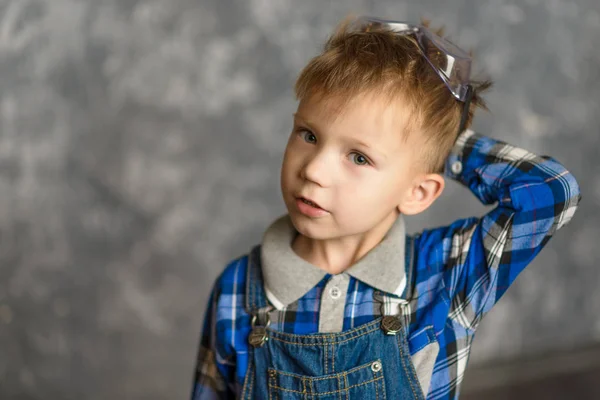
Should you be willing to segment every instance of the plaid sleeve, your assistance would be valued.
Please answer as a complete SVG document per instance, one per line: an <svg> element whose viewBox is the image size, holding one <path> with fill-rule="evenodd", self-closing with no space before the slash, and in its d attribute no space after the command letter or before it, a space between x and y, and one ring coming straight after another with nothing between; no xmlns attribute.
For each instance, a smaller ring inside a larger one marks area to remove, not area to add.
<svg viewBox="0 0 600 400"><path fill-rule="evenodd" d="M218 343L221 338L217 333L217 308L219 303L220 293L218 282L211 293L205 316L202 334L199 347L194 379L193 389L191 399L196 400L230 399L234 399L235 395L233 391L235 375L235 364L231 361L234 357L227 351L228 347Z"/></svg>
<svg viewBox="0 0 600 400"><path fill-rule="evenodd" d="M451 301L451 317L467 328L475 328L481 319L501 297L523 269L532 261L558 229L570 222L581 199L580 189L573 175L554 159L548 156L539 156L525 150L480 134L467 130L459 136L446 164L446 175L466 186L486 206L497 202L497 206L480 218L473 217L457 221L445 229L444 235L449 247L449 256L444 275L445 284Z"/></svg>

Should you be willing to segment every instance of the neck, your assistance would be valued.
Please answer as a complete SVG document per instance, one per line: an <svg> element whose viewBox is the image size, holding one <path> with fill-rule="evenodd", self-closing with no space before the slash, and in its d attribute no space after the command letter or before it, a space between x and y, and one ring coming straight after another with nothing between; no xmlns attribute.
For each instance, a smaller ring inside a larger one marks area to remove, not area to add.
<svg viewBox="0 0 600 400"><path fill-rule="evenodd" d="M358 261L381 242L398 217L398 213L392 213L372 228L365 232L340 237L325 239L314 239L298 233L292 244L292 248L296 254L308 262L322 269L330 274L338 274L343 272Z"/></svg>

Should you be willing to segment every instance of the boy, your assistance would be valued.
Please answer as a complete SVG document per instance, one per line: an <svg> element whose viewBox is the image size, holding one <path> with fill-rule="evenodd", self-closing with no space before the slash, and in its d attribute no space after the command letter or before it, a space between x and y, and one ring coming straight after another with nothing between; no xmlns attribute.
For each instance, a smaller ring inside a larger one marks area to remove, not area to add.
<svg viewBox="0 0 600 400"><path fill-rule="evenodd" d="M559 163L549 156L540 156L469 130L475 107L486 107L479 94L490 84L469 82L470 56L424 27L366 18L354 21L342 23L326 44L325 49L304 68L295 86L299 104L285 153L281 174L282 195L288 212L266 230L262 244L230 264L216 282L210 301L200 347L193 398L288 399L457 399L476 327L484 316L560 227L570 221L581 198L576 179ZM450 225L407 236L403 216L417 214L428 208L444 190L444 176L464 184L485 204L499 203L482 218L459 219Z"/></svg>

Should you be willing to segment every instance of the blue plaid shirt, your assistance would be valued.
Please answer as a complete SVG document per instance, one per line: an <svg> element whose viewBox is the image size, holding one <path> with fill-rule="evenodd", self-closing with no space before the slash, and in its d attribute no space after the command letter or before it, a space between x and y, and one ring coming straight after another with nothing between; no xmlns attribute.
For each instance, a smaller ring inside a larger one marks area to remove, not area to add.
<svg viewBox="0 0 600 400"><path fill-rule="evenodd" d="M498 204L484 216L460 219L447 226L425 230L414 236L413 290L419 294L412 301L407 315L409 348L412 354L421 348L423 321L433 321L438 350L426 399L457 399L475 331L482 318L502 296L518 275L538 254L557 230L570 221L581 199L579 186L572 174L556 160L547 156L540 156L498 140L467 130L459 136L446 164L445 174L466 186L485 205ZM248 262L248 254L230 263L218 279L211 294L200 344L192 399L234 399L239 395L249 362L247 338L250 330L250 317L245 309L245 284ZM279 314L271 328L291 333L306 334L319 332L319 306L324 287L330 276L325 274L325 278L294 303L274 311ZM343 331L374 320L380 315L374 303L374 288L354 277L350 277L344 312Z"/></svg>

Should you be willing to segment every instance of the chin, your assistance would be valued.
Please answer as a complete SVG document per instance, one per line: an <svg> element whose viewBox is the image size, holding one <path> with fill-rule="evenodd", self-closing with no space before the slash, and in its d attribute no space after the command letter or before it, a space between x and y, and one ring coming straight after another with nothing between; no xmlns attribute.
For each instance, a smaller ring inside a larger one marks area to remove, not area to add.
<svg viewBox="0 0 600 400"><path fill-rule="evenodd" d="M319 240L328 239L334 237L330 224L323 220L330 217L329 216L321 219L312 219L297 212L289 212L290 218L296 230L302 235L311 239Z"/></svg>

